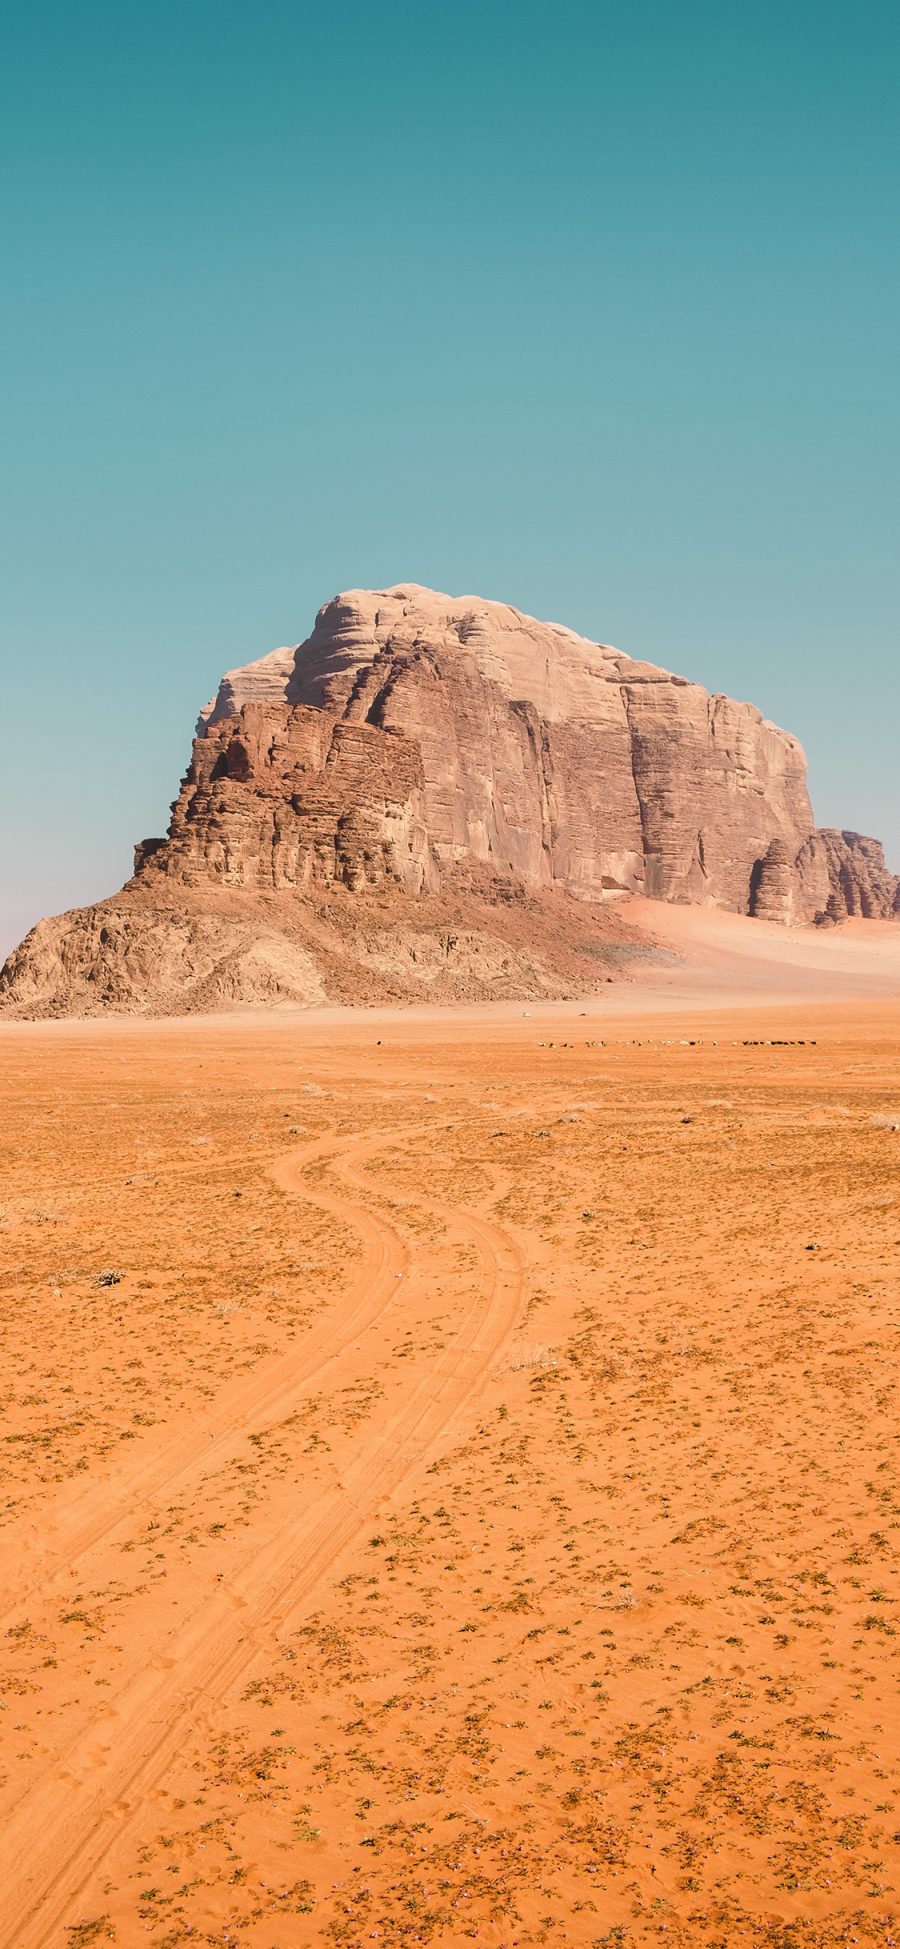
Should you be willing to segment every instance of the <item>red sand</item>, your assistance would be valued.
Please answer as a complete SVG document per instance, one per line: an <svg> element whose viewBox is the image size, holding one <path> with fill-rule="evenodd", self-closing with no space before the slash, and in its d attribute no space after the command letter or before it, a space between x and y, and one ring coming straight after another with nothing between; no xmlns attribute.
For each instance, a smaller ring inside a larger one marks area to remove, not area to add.
<svg viewBox="0 0 900 1949"><path fill-rule="evenodd" d="M780 967L713 963L724 931L690 915L675 921L709 959L690 1013L660 1014L674 986L578 1007L43 1026L2 1029L5 1427L2 1454L4 1944L408 1944L764 1944L775 1949L898 1942L898 1830L896 1371L900 1250L900 1010L878 1000L722 1007L757 982L891 989L896 937L807 941L832 957L824 977L784 942Z"/></svg>

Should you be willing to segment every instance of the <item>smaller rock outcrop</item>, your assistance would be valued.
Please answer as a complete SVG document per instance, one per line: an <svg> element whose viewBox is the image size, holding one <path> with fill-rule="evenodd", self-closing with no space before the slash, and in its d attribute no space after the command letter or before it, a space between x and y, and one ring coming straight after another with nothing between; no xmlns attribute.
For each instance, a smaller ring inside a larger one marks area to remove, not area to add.
<svg viewBox="0 0 900 1949"><path fill-rule="evenodd" d="M892 918L900 915L900 880L887 868L881 842L853 830L820 829L818 836L825 844L829 877L829 898L839 917Z"/></svg>
<svg viewBox="0 0 900 1949"><path fill-rule="evenodd" d="M764 856L756 864L751 875L749 911L753 917L790 925L795 916L796 869L791 850L781 837L777 836L771 840Z"/></svg>
<svg viewBox="0 0 900 1949"><path fill-rule="evenodd" d="M223 883L194 887L172 875L143 872L111 900L39 922L0 969L0 1013L35 1018L120 1012L170 1015L254 1008L306 1007L317 1003L458 1002L587 996L647 965L667 965L676 958L630 927L620 911L585 907L559 892L530 896L521 885L467 874L437 893L408 894L390 884L353 890L339 880L306 894Z"/></svg>
<svg viewBox="0 0 900 1949"><path fill-rule="evenodd" d="M900 879L887 868L881 842L851 830L820 828L811 833L798 854L796 862L796 885L801 914L812 917L818 924L841 921L848 918L891 919L900 917Z"/></svg>

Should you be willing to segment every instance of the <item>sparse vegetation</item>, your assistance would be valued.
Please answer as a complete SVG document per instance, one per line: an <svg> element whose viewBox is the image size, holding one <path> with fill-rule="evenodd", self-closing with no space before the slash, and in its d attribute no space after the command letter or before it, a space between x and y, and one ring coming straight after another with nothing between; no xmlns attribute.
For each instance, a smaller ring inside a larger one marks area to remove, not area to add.
<svg viewBox="0 0 900 1949"><path fill-rule="evenodd" d="M838 1117L835 1043L619 1036L608 1026L603 1046L550 1039L397 1046L387 1093L383 1055L303 1040L231 1041L225 1060L206 1029L143 1053L129 1094L118 1047L91 1030L69 1076L66 1122L28 1158L35 1056L20 1048L4 1140L9 1145L4 1440L8 1613L3 1626L4 1812L14 1841L52 1751L63 1847L86 1779L116 1803L115 1853L87 1877L83 1920L66 1922L66 1945L142 1939L153 1949L391 1945L475 1939L717 1949L746 1937L762 1949L884 1949L894 1932L900 1787L891 1735L899 1608L893 1387L899 1242L895 1154L871 1134L899 1071L891 1038L841 1047ZM84 1525L71 1476L106 1485L107 1513ZM73 1177L70 1132L76 1113L96 1146ZM129 1272L101 1293L92 1267L107 1260ZM104 1091L122 1106L104 1122L91 1112ZM287 1134L301 1092L308 1117L300 1136Z"/></svg>

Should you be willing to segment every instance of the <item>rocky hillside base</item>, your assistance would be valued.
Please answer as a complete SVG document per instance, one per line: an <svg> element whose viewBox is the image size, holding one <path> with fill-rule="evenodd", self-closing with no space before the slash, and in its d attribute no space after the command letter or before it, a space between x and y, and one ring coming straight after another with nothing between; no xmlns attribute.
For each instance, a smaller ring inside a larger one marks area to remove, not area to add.
<svg viewBox="0 0 900 1949"><path fill-rule="evenodd" d="M356 894L339 887L312 898L147 887L138 879L111 900L38 923L0 971L0 1008L6 1016L34 1019L116 1013L158 1016L333 1004L442 1003L571 998L596 994L609 982L676 959L664 948L651 946L614 908L590 909L556 892L534 896L515 886L445 889L439 898L398 893Z"/></svg>

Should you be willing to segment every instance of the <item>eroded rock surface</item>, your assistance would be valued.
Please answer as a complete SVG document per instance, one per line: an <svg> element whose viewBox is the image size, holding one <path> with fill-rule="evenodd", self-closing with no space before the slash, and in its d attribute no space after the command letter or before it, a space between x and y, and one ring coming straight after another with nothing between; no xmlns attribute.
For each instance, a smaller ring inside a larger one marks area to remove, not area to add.
<svg viewBox="0 0 900 1949"><path fill-rule="evenodd" d="M836 921L849 917L876 919L900 917L900 879L887 868L881 842L850 830L822 828L812 834L798 857L799 905L804 917L812 907L814 919Z"/></svg>
<svg viewBox="0 0 900 1949"><path fill-rule="evenodd" d="M202 717L167 835L136 847L134 880L111 902L39 924L0 972L0 1006L20 1012L76 1012L85 1007L171 1008L412 996L425 991L443 999L587 992L597 979L597 915L613 896L642 893L663 901L714 905L784 924L900 915L900 880L888 871L879 842L848 831L814 829L802 746L754 708L501 604L403 585L382 592L347 592L322 607L308 640L228 672ZM585 903L580 934L571 898Z"/></svg>
<svg viewBox="0 0 900 1949"><path fill-rule="evenodd" d="M310 637L296 649L229 673L210 709L176 808L169 844L147 862L167 874L248 884L305 886L322 879L377 885L385 874L407 888L438 887L447 868L472 859L535 888L558 886L581 898L636 890L664 900L703 901L749 912L753 872L776 837L793 860L813 827L803 751L797 740L766 721L759 711L551 624L540 623L507 606L404 586L384 592L351 591L323 607ZM271 697L275 679L284 683L281 703Z"/></svg>

